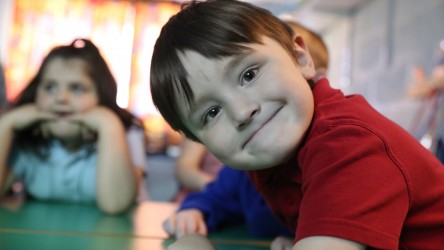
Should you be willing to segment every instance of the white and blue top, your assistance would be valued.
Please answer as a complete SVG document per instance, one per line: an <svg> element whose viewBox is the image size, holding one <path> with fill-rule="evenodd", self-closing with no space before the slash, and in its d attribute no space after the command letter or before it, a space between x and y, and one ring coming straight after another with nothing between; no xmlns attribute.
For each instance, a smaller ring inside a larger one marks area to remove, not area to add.
<svg viewBox="0 0 444 250"><path fill-rule="evenodd" d="M42 159L30 152L21 150L14 150L9 163L15 176L21 180L25 186L26 192L36 199L45 200L51 200L70 201L80 203L95 203L96 199L96 176L97 152L95 144L81 148L75 152L71 152L62 146L59 141L54 140L50 143L48 152L50 152L47 158ZM134 165L140 168L146 168L146 160L143 130L132 126L126 133L132 160Z"/></svg>

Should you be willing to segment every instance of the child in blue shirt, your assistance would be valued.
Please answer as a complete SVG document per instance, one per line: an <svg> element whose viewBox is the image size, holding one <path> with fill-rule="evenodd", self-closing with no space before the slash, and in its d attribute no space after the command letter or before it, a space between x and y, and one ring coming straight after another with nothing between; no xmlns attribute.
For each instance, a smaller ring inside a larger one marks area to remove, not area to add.
<svg viewBox="0 0 444 250"><path fill-rule="evenodd" d="M244 224L246 225L251 235L259 237L274 237L279 235L292 236L291 232L278 222L271 212L263 199L253 185L244 171L240 171L224 166L220 171L214 182L208 184L203 191L199 191L188 194L180 206L177 213L174 214L165 221L164 228L167 232L179 238L183 235L196 232L205 235L209 232L213 232L225 226ZM186 220L189 223L182 223Z"/></svg>

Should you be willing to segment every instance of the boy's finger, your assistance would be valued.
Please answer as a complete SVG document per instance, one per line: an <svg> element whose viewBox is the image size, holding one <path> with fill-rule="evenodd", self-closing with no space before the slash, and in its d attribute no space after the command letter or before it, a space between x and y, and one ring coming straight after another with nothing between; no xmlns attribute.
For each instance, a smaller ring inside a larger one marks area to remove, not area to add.
<svg viewBox="0 0 444 250"><path fill-rule="evenodd" d="M166 233L167 232L169 234L171 234L171 227L168 220L166 220L162 223L162 227Z"/></svg>
<svg viewBox="0 0 444 250"><path fill-rule="evenodd" d="M184 235L186 226L185 224L186 224L184 219L179 217L176 222L175 229L175 237L178 239L182 237Z"/></svg>
<svg viewBox="0 0 444 250"><path fill-rule="evenodd" d="M164 230L170 235L174 235L175 233L175 228L176 218L174 217L172 217L164 221L163 226Z"/></svg>
<svg viewBox="0 0 444 250"><path fill-rule="evenodd" d="M198 226L194 217L190 216L189 216L187 217L186 218L186 225L185 231L186 229L186 234L199 233Z"/></svg>
<svg viewBox="0 0 444 250"><path fill-rule="evenodd" d="M203 235L206 236L207 236L207 228L205 223L203 220L199 222L198 231L198 233Z"/></svg>

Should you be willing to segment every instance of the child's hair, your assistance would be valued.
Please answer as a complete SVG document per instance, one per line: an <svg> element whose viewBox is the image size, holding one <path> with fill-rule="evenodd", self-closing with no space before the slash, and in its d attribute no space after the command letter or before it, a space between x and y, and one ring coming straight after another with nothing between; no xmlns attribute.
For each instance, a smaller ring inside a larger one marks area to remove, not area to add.
<svg viewBox="0 0 444 250"><path fill-rule="evenodd" d="M204 2L194 1L184 5L179 13L172 17L163 28L155 44L151 65L151 92L154 103L162 115L174 130L179 131L192 140L199 141L187 127L180 117L178 99L179 94L183 94L189 104L193 103L194 96L187 80L187 73L179 58L179 54L187 50L196 52L208 58L216 59L231 56L248 52L247 44L262 44L262 36L270 37L282 45L289 53L293 53L292 33L284 22L266 10L244 2L232 0L209 0Z"/></svg>
<svg viewBox="0 0 444 250"><path fill-rule="evenodd" d="M13 102L11 108L14 108L26 104L35 102L37 93L37 89L42 79L43 74L49 62L56 58L69 59L81 59L86 65L85 70L94 83L98 96L99 104L108 108L116 113L126 128L128 128L133 124L141 126L142 123L128 111L119 107L116 102L117 92L117 84L106 62L100 53L99 49L89 39L76 39L69 45L54 47L44 59L37 73L31 81ZM46 141L38 131L37 124L16 133L15 138L16 145L31 150L41 156L44 149L36 149L40 146L46 146Z"/></svg>
<svg viewBox="0 0 444 250"><path fill-rule="evenodd" d="M322 68L328 69L329 59L329 54L328 49L326 45L320 35L300 24L292 21L285 21L294 32L302 37L307 45L311 56L315 65L315 69Z"/></svg>

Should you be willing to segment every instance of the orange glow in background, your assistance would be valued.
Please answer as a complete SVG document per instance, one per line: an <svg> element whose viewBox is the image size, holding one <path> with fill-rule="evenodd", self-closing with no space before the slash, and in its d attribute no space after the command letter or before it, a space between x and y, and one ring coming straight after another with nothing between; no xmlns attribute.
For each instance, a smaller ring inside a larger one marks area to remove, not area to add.
<svg viewBox="0 0 444 250"><path fill-rule="evenodd" d="M149 70L153 46L163 24L181 8L178 4L162 2L153 3L124 1L87 0L38 0L16 0L14 3L10 34L6 58L5 69L7 94L8 100L12 101L28 83L37 71L44 57L54 45L68 44L75 38L83 37L91 39L99 48L110 67L118 83L118 91L117 102L121 107L126 108L141 117L154 115L158 114L152 103L149 86Z"/></svg>

